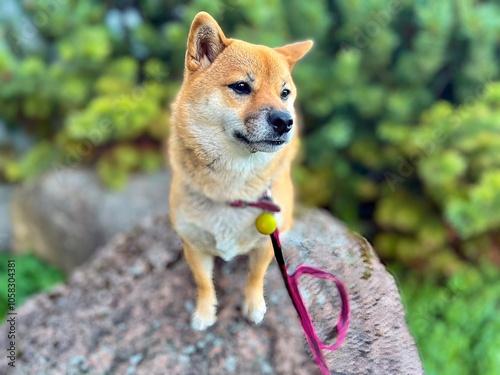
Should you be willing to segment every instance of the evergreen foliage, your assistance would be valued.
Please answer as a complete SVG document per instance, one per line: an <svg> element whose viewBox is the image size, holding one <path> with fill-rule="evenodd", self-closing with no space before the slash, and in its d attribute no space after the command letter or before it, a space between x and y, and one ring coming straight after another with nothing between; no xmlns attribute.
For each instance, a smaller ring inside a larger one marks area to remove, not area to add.
<svg viewBox="0 0 500 375"><path fill-rule="evenodd" d="M499 129L500 99L498 63L500 55L500 6L494 1L373 0L369 1L326 0L314 1L190 0L185 6L176 1L107 1L48 0L22 3L22 22L2 19L3 42L0 46L0 114L12 129L22 127L38 141L24 158L0 167L9 180L29 179L44 170L68 165L95 164L104 182L113 189L122 187L133 170L156 170L161 164L161 141L168 132L169 107L182 78L186 38L192 18L200 9L212 13L229 36L273 46L310 38L315 40L314 50L298 65L294 73L299 92L298 106L303 119L303 151L294 175L302 202L326 208L372 239L382 256L389 261L402 262L410 267L451 274L469 262L488 257L498 244L500 189Z"/></svg>
<svg viewBox="0 0 500 375"><path fill-rule="evenodd" d="M484 263L479 269L466 268L456 274L437 288L435 282L414 274L410 275L401 273L403 299L406 305L408 322L412 333L415 338L422 357L426 375L468 375L473 374L496 375L500 366L500 334L500 315L498 314L500 289L500 273L498 269Z"/></svg>

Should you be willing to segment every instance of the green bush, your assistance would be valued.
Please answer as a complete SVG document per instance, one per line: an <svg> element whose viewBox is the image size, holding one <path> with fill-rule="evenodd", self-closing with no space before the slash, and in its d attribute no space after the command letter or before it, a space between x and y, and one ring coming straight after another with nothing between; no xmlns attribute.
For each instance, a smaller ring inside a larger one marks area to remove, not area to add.
<svg viewBox="0 0 500 375"><path fill-rule="evenodd" d="M315 51L297 70L302 110L306 121L304 162L296 172L303 201L328 208L341 218L374 239L376 247L386 260L401 262L411 267L450 274L462 267L465 261L475 261L494 250L494 233L500 229L497 206L500 199L500 190L496 188L500 164L498 151L499 115L498 85L490 84L498 75L500 23L500 7L492 2L418 1L384 1L360 2L336 1L329 11L330 27L315 35ZM312 20L300 24L317 24Z"/></svg>
<svg viewBox="0 0 500 375"><path fill-rule="evenodd" d="M415 126L387 123L379 125L378 134L388 144L399 149L401 153L400 163L396 172L386 174L391 193L379 200L375 218L386 230L375 237L377 248L388 259L399 259L411 265L424 262L451 273L462 265L464 260L476 262L487 257L494 247L495 234L500 228L500 152L500 121L500 83L488 84L485 91L469 104L454 109L448 102L440 102L422 114L420 123ZM425 199L418 200L399 187L404 185L408 177L417 179L421 185L420 193Z"/></svg>
<svg viewBox="0 0 500 375"><path fill-rule="evenodd" d="M169 81L168 47L155 54L147 53L147 45L161 45L161 33L156 34L141 22L137 12L129 14L136 15L136 22L129 21L129 27L120 33L105 25L106 8L101 2L48 1L23 3L25 16L18 27L14 24L3 24L7 43L0 44L0 74L3 78L0 94L0 114L12 127L21 126L39 142L23 159L3 167L5 176L12 181L29 179L48 169L57 169L64 165L97 164L99 173L108 186L118 188L124 185L130 172L136 170L156 170L161 164L160 146L168 128L168 113L166 107L178 85L178 80ZM44 16L51 22L42 22Z"/></svg>
<svg viewBox="0 0 500 375"><path fill-rule="evenodd" d="M425 369L426 375L468 375L472 374L495 375L500 367L500 334L500 316L498 312L498 297L500 293L500 273L498 269L484 263L479 269L464 268L437 288L434 280L417 275L399 272L403 299L406 305L408 324L419 348Z"/></svg>

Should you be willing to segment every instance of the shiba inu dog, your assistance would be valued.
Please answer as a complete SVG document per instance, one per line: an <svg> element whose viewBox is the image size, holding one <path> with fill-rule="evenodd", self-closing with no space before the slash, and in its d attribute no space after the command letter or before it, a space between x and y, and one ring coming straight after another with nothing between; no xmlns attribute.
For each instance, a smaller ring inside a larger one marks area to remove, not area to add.
<svg viewBox="0 0 500 375"><path fill-rule="evenodd" d="M282 211L275 216L281 231L287 231L292 224L293 190L290 174L291 163L297 148L293 107L296 91L291 75L292 66L313 46L311 41L301 42L278 48L272 48L227 38L215 20L208 13L200 12L193 20L188 37L183 84L172 107L171 128L168 145L169 158L173 174L170 197L171 219L175 230L181 238L185 257L193 273L198 293L196 307L191 320L192 329L203 330L215 323L217 300L212 278L214 256L228 261L240 254L249 254L249 275L244 293L243 314L254 323L261 322L266 311L263 287L265 273L274 254L269 237L259 234L255 227L255 220L263 211L252 207L241 209L231 207L230 203L236 201L257 201L269 192Z"/></svg>

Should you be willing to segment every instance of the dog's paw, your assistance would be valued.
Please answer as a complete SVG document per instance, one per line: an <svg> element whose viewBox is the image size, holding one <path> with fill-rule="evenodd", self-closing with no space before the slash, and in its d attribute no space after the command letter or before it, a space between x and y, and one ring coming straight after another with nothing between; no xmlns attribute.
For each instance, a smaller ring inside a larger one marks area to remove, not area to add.
<svg viewBox="0 0 500 375"><path fill-rule="evenodd" d="M214 314L201 315L196 311L192 314L191 321L191 326L193 330L202 331L208 328L214 324L215 324L216 320L216 315Z"/></svg>
<svg viewBox="0 0 500 375"><path fill-rule="evenodd" d="M261 323L267 310L266 305L264 299L263 299L257 303L250 303L245 301L242 307L242 312L245 317L250 321L256 324Z"/></svg>

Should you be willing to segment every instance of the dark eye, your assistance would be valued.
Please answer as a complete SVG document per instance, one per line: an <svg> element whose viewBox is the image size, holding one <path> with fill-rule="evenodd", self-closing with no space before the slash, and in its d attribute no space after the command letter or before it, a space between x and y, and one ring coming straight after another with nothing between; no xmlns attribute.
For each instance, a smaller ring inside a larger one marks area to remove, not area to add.
<svg viewBox="0 0 500 375"><path fill-rule="evenodd" d="M235 82L237 83L230 84L228 87L238 94L243 95L247 95L251 93L251 89L248 83L244 82Z"/></svg>
<svg viewBox="0 0 500 375"><path fill-rule="evenodd" d="M283 100L289 99L288 98L291 92L289 91L291 90L285 89L280 93L280 98Z"/></svg>

